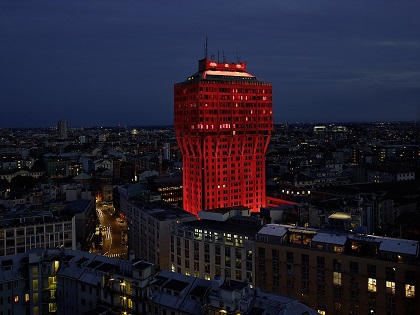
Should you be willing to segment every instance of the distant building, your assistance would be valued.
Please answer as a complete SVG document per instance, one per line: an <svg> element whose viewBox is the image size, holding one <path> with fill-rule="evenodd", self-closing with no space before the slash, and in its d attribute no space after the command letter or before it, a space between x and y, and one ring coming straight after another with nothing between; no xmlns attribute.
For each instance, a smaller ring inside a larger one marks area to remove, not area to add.
<svg viewBox="0 0 420 315"><path fill-rule="evenodd" d="M58 120L57 127L58 137L61 139L67 139L68 135L68 122L65 120L60 120L59 122Z"/></svg>
<svg viewBox="0 0 420 315"><path fill-rule="evenodd" d="M163 158L164 160L168 160L168 162L171 158L171 154L170 143L163 143Z"/></svg>
<svg viewBox="0 0 420 315"><path fill-rule="evenodd" d="M35 178L37 179L42 177L43 175L44 177L44 171L40 170L29 170L31 171L23 170L15 170L11 171L1 171L0 174L0 179L3 179L9 182L11 182L12 179L18 176L25 176Z"/></svg>
<svg viewBox="0 0 420 315"><path fill-rule="evenodd" d="M415 180L415 171L409 168L391 165L371 165L366 168L366 172L367 182L376 183L390 182L411 180Z"/></svg>
<svg viewBox="0 0 420 315"><path fill-rule="evenodd" d="M74 200L68 203L66 207L65 212L69 213L75 216L75 221L76 239L79 244L80 242L80 248L84 250L88 250L91 246L92 238L94 234L96 226L96 221L97 217L95 205L95 201L93 198L89 200L85 199Z"/></svg>
<svg viewBox="0 0 420 315"><path fill-rule="evenodd" d="M178 207L182 208L183 204L183 193L182 176L176 176L174 177L151 177L147 178L147 188L151 191L156 193L160 195L163 200Z"/></svg>
<svg viewBox="0 0 420 315"><path fill-rule="evenodd" d="M0 256L10 255L18 253L23 253L32 248L57 248L76 249L76 221L75 217L69 218L65 216L58 217L50 211L32 209L28 206L3 213L0 216Z"/></svg>

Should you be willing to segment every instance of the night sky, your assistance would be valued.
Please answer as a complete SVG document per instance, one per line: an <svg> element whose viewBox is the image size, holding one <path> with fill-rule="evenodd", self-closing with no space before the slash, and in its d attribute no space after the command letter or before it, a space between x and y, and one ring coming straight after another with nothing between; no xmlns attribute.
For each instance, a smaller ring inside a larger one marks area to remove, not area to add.
<svg viewBox="0 0 420 315"><path fill-rule="evenodd" d="M198 62L204 55L204 43L207 35L209 55L225 55L227 62L236 62L238 51L249 72L264 81L272 82L274 122L356 122L420 120L420 0L371 0L329 1L315 0L229 1L54 0L0 0L0 128L35 127L55 126L59 119L69 120L69 127L85 126L154 125L173 125L173 84L184 80L197 70Z"/></svg>

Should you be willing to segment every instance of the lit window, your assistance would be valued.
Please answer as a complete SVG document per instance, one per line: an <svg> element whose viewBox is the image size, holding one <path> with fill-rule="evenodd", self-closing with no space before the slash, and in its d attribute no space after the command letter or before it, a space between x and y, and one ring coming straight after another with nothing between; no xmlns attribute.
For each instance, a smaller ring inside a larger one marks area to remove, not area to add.
<svg viewBox="0 0 420 315"><path fill-rule="evenodd" d="M368 278L368 291L375 292L376 292L377 288L376 287L376 279L372 278Z"/></svg>
<svg viewBox="0 0 420 315"><path fill-rule="evenodd" d="M14 297L14 302L18 302L19 301L19 297L20 296L16 295Z"/></svg>
<svg viewBox="0 0 420 315"><path fill-rule="evenodd" d="M406 284L405 287L405 296L409 298L414 298L415 296L415 286L413 285Z"/></svg>
<svg viewBox="0 0 420 315"><path fill-rule="evenodd" d="M386 281L386 292L391 294L395 295L395 282L390 281Z"/></svg>
<svg viewBox="0 0 420 315"><path fill-rule="evenodd" d="M334 285L341 285L341 273L339 272L334 272L333 275L333 281Z"/></svg>

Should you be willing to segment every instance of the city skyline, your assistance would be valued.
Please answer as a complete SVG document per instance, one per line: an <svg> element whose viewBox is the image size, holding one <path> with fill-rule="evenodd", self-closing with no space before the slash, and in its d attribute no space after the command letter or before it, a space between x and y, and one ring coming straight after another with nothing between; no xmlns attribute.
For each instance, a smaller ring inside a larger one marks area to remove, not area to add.
<svg viewBox="0 0 420 315"><path fill-rule="evenodd" d="M417 14L420 4L416 2L397 3L392 1L354 1L350 3L291 1L256 3L251 2L209 3L184 2L173 6L171 2L145 3L130 0L123 3L109 0L98 2L66 1L20 2L5 0L0 5L0 102L2 106L0 128L54 127L59 119L69 120L69 126L173 125L173 84L188 76L189 71L204 54L204 42L207 35L209 40L208 51L216 59L236 62L238 58L248 63L250 73L273 84L273 111L274 123L399 121L420 120L420 59L419 22Z"/></svg>

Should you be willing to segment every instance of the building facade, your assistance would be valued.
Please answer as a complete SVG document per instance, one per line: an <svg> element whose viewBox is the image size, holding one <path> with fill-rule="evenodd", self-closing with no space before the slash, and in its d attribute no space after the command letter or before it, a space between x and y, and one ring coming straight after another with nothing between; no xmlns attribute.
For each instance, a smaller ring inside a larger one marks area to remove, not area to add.
<svg viewBox="0 0 420 315"><path fill-rule="evenodd" d="M198 71L183 82L174 85L175 134L183 157L183 209L196 215L198 211L232 206L243 205L257 212L265 203L265 154L273 128L272 115L272 87L270 83L263 82L246 72L246 63L218 63L207 58L199 61Z"/></svg>
<svg viewBox="0 0 420 315"><path fill-rule="evenodd" d="M128 230L128 248L129 252L137 257L153 263L154 264L165 270L170 270L170 249L171 231L173 226L179 223L192 220L196 220L196 217L180 208L174 206L168 203L161 201L157 201L151 202L149 193L145 195L130 199L127 203L127 223L130 228Z"/></svg>
<svg viewBox="0 0 420 315"><path fill-rule="evenodd" d="M185 222L174 227L171 237L171 267L173 272L181 273L209 280L218 275L227 278L238 281L246 281L251 284L255 284L254 279L254 268L255 264L254 243L255 236L261 227L261 220L257 218L249 216L249 209L242 207L234 207L226 209L216 209L219 211L201 211L199 214L200 220Z"/></svg>
<svg viewBox="0 0 420 315"><path fill-rule="evenodd" d="M256 286L264 290L295 297L303 303L323 314L418 314L420 310L419 282L419 242L405 239L398 239L334 230L303 228L269 223L258 232L255 243L256 259Z"/></svg>
<svg viewBox="0 0 420 315"><path fill-rule="evenodd" d="M47 250L38 248L31 250L27 253L17 254L6 257L0 257L0 314L21 315L57 314L70 315L86 314L135 315L153 314L158 315L198 315L202 314L219 315L223 314L234 315L246 315L259 314L264 315L286 313L316 315L315 311L291 298L253 290L248 283L218 278L211 281L162 270L157 273L153 264L138 260L126 261L74 250Z"/></svg>
<svg viewBox="0 0 420 315"><path fill-rule="evenodd" d="M30 248L57 248L76 249L76 221L75 217L69 218L64 217L60 218L54 218L51 212L42 210L37 211L19 212L11 212L2 214L0 226L0 256L10 255L14 254L27 252Z"/></svg>

